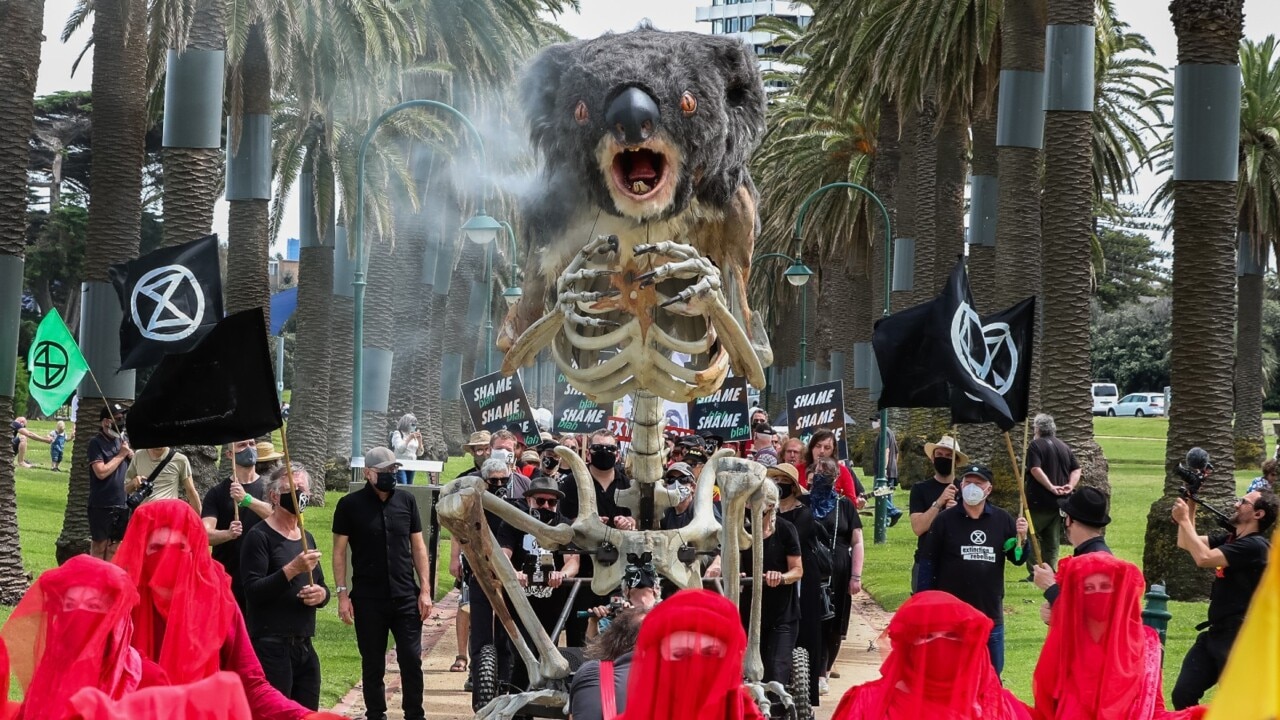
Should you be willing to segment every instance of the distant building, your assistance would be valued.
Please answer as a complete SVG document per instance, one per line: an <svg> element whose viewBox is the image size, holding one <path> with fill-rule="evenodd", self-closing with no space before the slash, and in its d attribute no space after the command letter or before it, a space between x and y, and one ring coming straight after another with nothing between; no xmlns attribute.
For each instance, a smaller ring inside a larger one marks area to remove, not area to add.
<svg viewBox="0 0 1280 720"><path fill-rule="evenodd" d="M710 32L714 35L727 35L735 37L752 47L758 56L776 55L786 48L776 45L776 36L770 33L756 31L754 27L758 21L766 17L775 17L807 27L813 16L813 10L803 3L767 1L712 0L711 4L696 7L696 21L710 23ZM795 70L794 66L770 60L761 60L762 71L777 70L782 71ZM770 83L770 90L783 88L786 84Z"/></svg>
<svg viewBox="0 0 1280 720"><path fill-rule="evenodd" d="M298 238L289 238L286 242L286 251L284 255L269 260L268 267L270 285L272 293L298 285L298 272L300 245Z"/></svg>

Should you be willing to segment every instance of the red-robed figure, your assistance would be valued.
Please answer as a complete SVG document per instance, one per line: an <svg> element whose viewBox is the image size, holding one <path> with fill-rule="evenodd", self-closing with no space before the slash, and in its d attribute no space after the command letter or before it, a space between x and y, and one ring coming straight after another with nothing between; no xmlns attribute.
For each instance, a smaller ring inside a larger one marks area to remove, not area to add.
<svg viewBox="0 0 1280 720"><path fill-rule="evenodd" d="M893 647L881 667L881 678L852 688L844 695L833 716L833 720L1029 720L1030 716L1025 705L1002 687L991 663L986 642L994 623L990 619L966 603L945 592L927 591L915 595L900 607L887 629Z"/></svg>
<svg viewBox="0 0 1280 720"><path fill-rule="evenodd" d="M645 618L638 637L628 680L627 708L617 720L764 720L743 685L743 663L747 642L737 610L731 602L718 594L703 590L684 590L656 606Z"/></svg>
<svg viewBox="0 0 1280 720"><path fill-rule="evenodd" d="M1142 624L1141 603L1145 587L1142 572L1137 566L1102 552L1062 559L1056 578L1061 592L1053 607L1050 630L1033 677L1036 720L1198 720L1206 711L1199 706L1179 712L1165 711L1162 688L1162 646L1155 630Z"/></svg>

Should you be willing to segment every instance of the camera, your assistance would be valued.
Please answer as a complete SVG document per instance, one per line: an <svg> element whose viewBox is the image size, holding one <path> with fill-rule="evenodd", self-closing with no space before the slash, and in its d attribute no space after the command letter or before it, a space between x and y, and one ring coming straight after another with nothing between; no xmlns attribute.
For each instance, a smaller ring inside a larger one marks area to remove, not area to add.
<svg viewBox="0 0 1280 720"><path fill-rule="evenodd" d="M1179 464L1174 471L1183 482L1183 486L1180 490L1181 496L1186 499L1197 500L1197 496L1205 480L1213 468L1208 452L1199 447L1193 447L1188 452L1183 463Z"/></svg>

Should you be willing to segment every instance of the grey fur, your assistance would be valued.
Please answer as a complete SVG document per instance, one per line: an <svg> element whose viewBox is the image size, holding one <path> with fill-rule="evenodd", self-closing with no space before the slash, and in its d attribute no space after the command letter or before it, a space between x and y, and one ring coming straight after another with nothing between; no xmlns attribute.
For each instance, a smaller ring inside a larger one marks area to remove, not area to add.
<svg viewBox="0 0 1280 720"><path fill-rule="evenodd" d="M656 100L661 114L658 130L683 151L684 161L667 218L686 212L694 198L713 208L723 207L741 186L754 190L746 165L765 129L765 92L755 57L746 45L735 39L684 32L665 32L643 27L635 31L555 45L543 50L532 62L521 84L521 99L528 112L530 136L543 161L542 192L532 197L525 211L537 245L552 241L586 197L603 211L620 216L594 154L601 139L608 131L603 121L608 102L627 87L640 87ZM683 93L690 92L698 102L695 114L686 117L679 108ZM590 116L586 125L579 125L573 116L579 101L585 102Z"/></svg>

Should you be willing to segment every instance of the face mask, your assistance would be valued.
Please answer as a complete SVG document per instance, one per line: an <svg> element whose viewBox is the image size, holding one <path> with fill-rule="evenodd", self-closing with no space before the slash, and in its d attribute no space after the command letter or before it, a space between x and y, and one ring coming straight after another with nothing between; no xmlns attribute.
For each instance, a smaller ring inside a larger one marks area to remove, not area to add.
<svg viewBox="0 0 1280 720"><path fill-rule="evenodd" d="M508 488L507 483L499 484L492 480L488 480L486 481L489 492L501 498L505 498L507 494Z"/></svg>
<svg viewBox="0 0 1280 720"><path fill-rule="evenodd" d="M559 463L558 457L554 456L544 456L541 461L543 467L548 470L551 470L557 467Z"/></svg>
<svg viewBox="0 0 1280 720"><path fill-rule="evenodd" d="M256 466L257 460L257 452L255 447L250 447L237 451L234 456L234 461L237 466L247 468Z"/></svg>
<svg viewBox="0 0 1280 720"><path fill-rule="evenodd" d="M815 474L812 479L811 488L811 492L822 495L833 490L834 486L834 478L824 474Z"/></svg>
<svg viewBox="0 0 1280 720"><path fill-rule="evenodd" d="M617 460L617 453L603 450L598 451L592 451L590 458L591 465L597 469L603 471L608 471L615 467Z"/></svg>
<svg viewBox="0 0 1280 720"><path fill-rule="evenodd" d="M557 520L558 511L547 508L530 508L529 514L544 524L552 524Z"/></svg>
<svg viewBox="0 0 1280 720"><path fill-rule="evenodd" d="M790 484L782 484L778 486L779 494L779 498L789 498L792 494L793 490L793 486Z"/></svg>
<svg viewBox="0 0 1280 720"><path fill-rule="evenodd" d="M376 474L375 489L384 492L389 492L395 489L396 485L396 474L392 472L380 472Z"/></svg>
<svg viewBox="0 0 1280 720"><path fill-rule="evenodd" d="M934 466L935 470L939 476L944 477L951 476L953 469L953 459L948 457L938 457L934 459Z"/></svg>
<svg viewBox="0 0 1280 720"><path fill-rule="evenodd" d="M681 503L686 500L692 495L692 485L679 484L677 488Z"/></svg>
<svg viewBox="0 0 1280 720"><path fill-rule="evenodd" d="M418 428L415 422L414 424L410 424L409 428L410 432L416 432Z"/></svg>
<svg viewBox="0 0 1280 720"><path fill-rule="evenodd" d="M980 504L984 501L986 494L983 489L976 485L969 484L962 487L962 497L965 504L971 506L976 506Z"/></svg>
<svg viewBox="0 0 1280 720"><path fill-rule="evenodd" d="M509 466L514 465L514 455L511 451L503 449L495 449L490 454L490 459L494 459L501 460Z"/></svg>
<svg viewBox="0 0 1280 720"><path fill-rule="evenodd" d="M299 515L309 505L309 496L303 493L298 493L297 497L300 508L295 506L293 495L287 492L280 496L278 506L290 514Z"/></svg>

